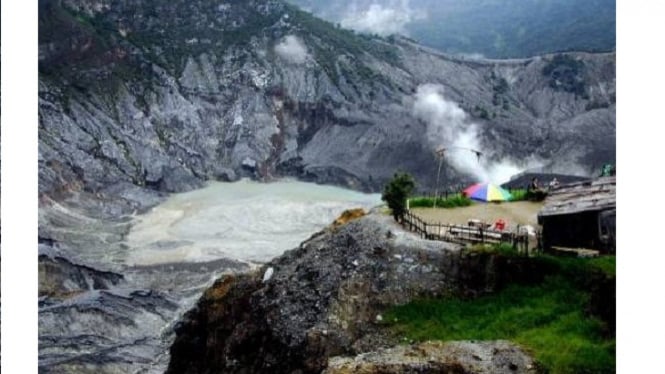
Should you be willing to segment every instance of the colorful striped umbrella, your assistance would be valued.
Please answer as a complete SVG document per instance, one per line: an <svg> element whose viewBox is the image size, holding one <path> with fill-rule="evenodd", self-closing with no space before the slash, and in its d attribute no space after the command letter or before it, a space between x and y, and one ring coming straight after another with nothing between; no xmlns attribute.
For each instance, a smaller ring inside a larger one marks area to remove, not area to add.
<svg viewBox="0 0 665 374"><path fill-rule="evenodd" d="M462 192L471 199L489 202L494 201L508 201L512 199L512 196L510 192L500 187L490 183L477 183L467 188Z"/></svg>

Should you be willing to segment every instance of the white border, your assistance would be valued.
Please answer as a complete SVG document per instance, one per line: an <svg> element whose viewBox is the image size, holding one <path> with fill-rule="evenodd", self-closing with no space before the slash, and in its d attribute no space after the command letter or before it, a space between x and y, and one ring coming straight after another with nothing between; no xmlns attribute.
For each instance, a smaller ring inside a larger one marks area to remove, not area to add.
<svg viewBox="0 0 665 374"><path fill-rule="evenodd" d="M2 241L2 269L1 320L2 336L1 343L2 355L1 370L8 373L37 373L37 299L37 179L37 117L38 29L37 0L24 1L2 1L2 41L2 72L1 81L2 117L1 134L2 138L1 167L2 174L1 197Z"/></svg>
<svg viewBox="0 0 665 374"><path fill-rule="evenodd" d="M665 169L664 157L665 95L661 92L664 88L665 62L661 55L665 3L656 1L636 0L619 0L617 6L617 89L618 217L617 368L619 373L650 372L662 368L662 338L665 334L665 298L663 294L665 267L662 244L641 235L642 231L648 232L650 237L656 237L665 222L663 218L661 182ZM2 117L2 187L2 301L2 369L9 373L37 373L37 143L37 0L24 1L2 1Z"/></svg>
<svg viewBox="0 0 665 374"><path fill-rule="evenodd" d="M665 298L663 294L665 267L663 245L659 237L664 231L663 199L647 186L660 186L665 172L665 140L663 132L665 125L665 96L662 92L664 88L665 62L663 58L663 19L665 15L665 3L658 1L620 0L617 5L617 140L617 184L618 213L617 254L617 373L648 373L663 372L663 346L662 339L665 334Z"/></svg>

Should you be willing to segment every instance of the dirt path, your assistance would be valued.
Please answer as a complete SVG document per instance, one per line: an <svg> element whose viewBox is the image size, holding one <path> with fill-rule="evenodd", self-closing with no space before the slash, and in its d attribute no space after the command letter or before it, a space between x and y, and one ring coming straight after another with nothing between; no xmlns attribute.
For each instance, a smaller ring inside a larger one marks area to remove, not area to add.
<svg viewBox="0 0 665 374"><path fill-rule="evenodd" d="M500 203L475 203L468 207L464 207L448 209L438 208L414 208L410 210L424 220L431 223L465 224L471 219L478 219L490 223L494 223L500 218L507 222L508 228L513 228L518 225L531 225L537 228L537 215L539 211L543 206L542 202L538 202L518 201L520 202Z"/></svg>

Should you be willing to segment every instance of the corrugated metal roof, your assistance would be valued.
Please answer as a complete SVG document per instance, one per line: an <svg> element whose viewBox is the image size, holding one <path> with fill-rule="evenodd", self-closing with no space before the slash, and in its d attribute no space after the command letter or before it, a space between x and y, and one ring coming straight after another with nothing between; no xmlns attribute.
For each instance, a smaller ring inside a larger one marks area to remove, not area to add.
<svg viewBox="0 0 665 374"><path fill-rule="evenodd" d="M537 216L541 217L577 213L588 211L595 211L616 208L616 176L610 177L603 177L592 181L580 182L564 185L549 192L544 206Z"/></svg>

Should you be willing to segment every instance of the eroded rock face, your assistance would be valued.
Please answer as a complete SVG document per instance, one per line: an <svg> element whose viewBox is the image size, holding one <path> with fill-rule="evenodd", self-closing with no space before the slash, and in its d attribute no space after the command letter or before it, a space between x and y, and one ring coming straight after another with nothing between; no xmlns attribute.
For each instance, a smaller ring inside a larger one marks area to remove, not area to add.
<svg viewBox="0 0 665 374"><path fill-rule="evenodd" d="M265 180L284 176L378 192L397 168L412 173L423 185L432 186L436 164L435 148L455 139L438 139L435 145L427 138L426 124L413 113L414 94L420 85L431 83L444 86L446 99L457 103L477 125L485 156L494 159L511 157L517 160L534 155L548 162L594 168L615 158L615 54L570 54L584 66L584 95L558 90L542 72L552 56L506 61L485 60L471 61L444 55L400 38L384 39L353 35L275 0L216 3L197 1L107 1L99 2L49 0L40 2L40 59L39 106L40 192L53 195L64 186L98 192L112 185L132 185L160 191L186 191L209 179L232 180L245 176ZM297 36L307 55L300 63L287 62L274 49L288 36ZM450 169L444 174L453 182L465 177Z"/></svg>
<svg viewBox="0 0 665 374"><path fill-rule="evenodd" d="M459 342L426 342L415 345L405 346L399 346L361 354L355 357L334 357L329 360L328 367L321 373L326 374L350 374L354 373L371 374L400 374L404 373L457 374L502 374L537 373L537 367L532 358L520 348L510 342L504 341L474 342L463 341Z"/></svg>
<svg viewBox="0 0 665 374"><path fill-rule="evenodd" d="M45 373L126 373L130 372L163 373L168 363L167 351L174 336L172 325L192 304L209 283L210 278L224 272L247 271L247 264L225 259L200 263L180 263L145 266L125 267L120 271L102 270L61 257L72 249L59 246L60 242L42 238L40 243L39 274L39 371ZM60 210L51 216L62 224L72 219L85 220L89 226L81 231L70 230L67 234L85 239L97 228L97 235L114 232L118 226L66 210ZM108 247L101 247L100 254Z"/></svg>
<svg viewBox="0 0 665 374"><path fill-rule="evenodd" d="M238 373L287 372L318 373L327 367L329 357L354 355L397 344L381 327L381 314L387 307L408 302L415 298L451 295L471 295L491 291L497 286L497 278L485 275L495 266L488 256L470 255L455 245L441 242L426 241L401 230L386 216L371 214L338 227L332 227L315 235L300 246L267 264L259 272L221 278L202 297L195 308L188 312L176 329L177 336L172 349L168 373L195 373L218 372ZM469 272L472 267L483 271Z"/></svg>
<svg viewBox="0 0 665 374"><path fill-rule="evenodd" d="M105 271L101 271L87 266L77 265L62 257L50 257L45 255L41 255L38 260L39 266L39 295L58 299L68 297L75 294L91 290L97 290L108 289L120 283L124 279L121 274Z"/></svg>

